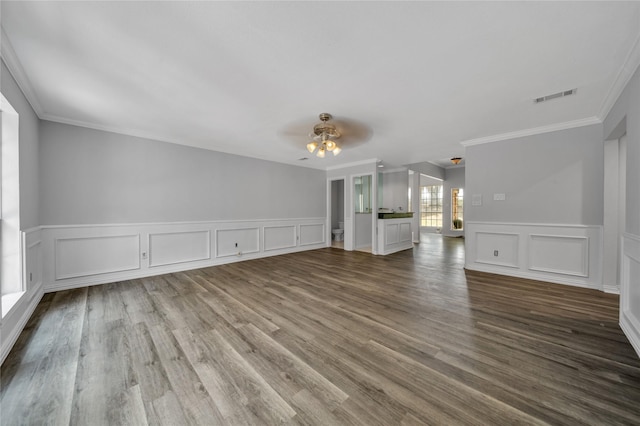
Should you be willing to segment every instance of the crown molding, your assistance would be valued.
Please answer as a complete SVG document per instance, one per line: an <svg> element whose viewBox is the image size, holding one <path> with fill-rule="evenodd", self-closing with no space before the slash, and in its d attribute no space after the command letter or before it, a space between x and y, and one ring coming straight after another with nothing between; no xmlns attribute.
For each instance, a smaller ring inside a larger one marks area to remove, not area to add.
<svg viewBox="0 0 640 426"><path fill-rule="evenodd" d="M369 159L360 161L352 162L339 165L331 166L325 168L325 170L329 171L330 170L336 170L351 167L369 164L376 164L379 160L374 158L373 159Z"/></svg>
<svg viewBox="0 0 640 426"><path fill-rule="evenodd" d="M619 98L636 71L640 66L640 34L639 34L627 56L622 67L619 71L606 96L600 108L598 116L601 120L605 119Z"/></svg>
<svg viewBox="0 0 640 426"><path fill-rule="evenodd" d="M460 142L465 147L513 139L540 134L563 130L581 127L596 124L601 124L602 120L595 116L587 118L576 120L528 129L489 136Z"/></svg>
<svg viewBox="0 0 640 426"><path fill-rule="evenodd" d="M133 129L124 129L114 126L103 125L61 117L46 113L39 117L43 120L57 123L64 124L101 131L119 134L127 136L175 144L197 148L200 148L198 146L185 144L185 142L174 138L169 138Z"/></svg>
<svg viewBox="0 0 640 426"><path fill-rule="evenodd" d="M36 95L24 69L19 61L15 52L3 27L0 24L0 55L5 63L10 73L25 96L27 100L38 117L41 119L44 111Z"/></svg>

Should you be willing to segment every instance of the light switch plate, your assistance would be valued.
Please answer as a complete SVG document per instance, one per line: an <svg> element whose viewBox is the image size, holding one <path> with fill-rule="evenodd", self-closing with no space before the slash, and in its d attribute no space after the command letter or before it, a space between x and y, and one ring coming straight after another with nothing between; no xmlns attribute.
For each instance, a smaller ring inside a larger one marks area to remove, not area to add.
<svg viewBox="0 0 640 426"><path fill-rule="evenodd" d="M503 201L506 199L506 195L503 193L494 193L493 197L494 201Z"/></svg>
<svg viewBox="0 0 640 426"><path fill-rule="evenodd" d="M473 194L472 197L472 206L482 206L482 194Z"/></svg>

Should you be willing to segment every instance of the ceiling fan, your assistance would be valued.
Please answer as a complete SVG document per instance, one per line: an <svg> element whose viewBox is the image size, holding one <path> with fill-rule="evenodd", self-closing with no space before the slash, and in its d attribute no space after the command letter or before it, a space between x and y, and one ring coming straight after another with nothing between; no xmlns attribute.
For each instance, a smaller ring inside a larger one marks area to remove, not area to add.
<svg viewBox="0 0 640 426"><path fill-rule="evenodd" d="M315 153L317 157L324 158L327 152L337 155L346 148L351 148L367 141L372 137L372 129L367 125L355 120L341 117L336 119L330 113L321 113L319 116L320 122L312 122L308 119L297 121L289 124L280 132L282 136L300 146L301 142L305 142L307 150L311 153Z"/></svg>

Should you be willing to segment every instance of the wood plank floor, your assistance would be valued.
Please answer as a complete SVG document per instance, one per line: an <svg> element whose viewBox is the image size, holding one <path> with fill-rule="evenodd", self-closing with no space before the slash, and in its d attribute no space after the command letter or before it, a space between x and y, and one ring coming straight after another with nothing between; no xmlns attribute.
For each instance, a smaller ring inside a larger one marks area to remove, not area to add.
<svg viewBox="0 0 640 426"><path fill-rule="evenodd" d="M1 370L1 425L71 424L75 425L300 424L328 425L507 424L640 424L640 361L618 326L618 297L600 292L463 270L463 240L429 236L415 249L382 257L330 248L45 295Z"/></svg>

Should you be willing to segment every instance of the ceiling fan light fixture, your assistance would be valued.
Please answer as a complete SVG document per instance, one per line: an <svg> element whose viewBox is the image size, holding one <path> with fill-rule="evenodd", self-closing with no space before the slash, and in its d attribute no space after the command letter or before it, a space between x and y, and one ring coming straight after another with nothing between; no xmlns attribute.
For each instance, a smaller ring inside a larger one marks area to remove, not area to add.
<svg viewBox="0 0 640 426"><path fill-rule="evenodd" d="M331 152L332 151L334 151L337 147L337 145L334 141L330 140L326 140L325 143L326 149Z"/></svg>
<svg viewBox="0 0 640 426"><path fill-rule="evenodd" d="M313 129L313 132L309 135L313 137L313 141L310 142L305 146L310 153L314 153L317 149L316 157L324 158L327 151L332 152L336 157L341 151L337 143L334 139L340 138L341 134L339 133L334 125L327 122L332 118L331 114L323 113L319 115L321 123L316 124Z"/></svg>
<svg viewBox="0 0 640 426"><path fill-rule="evenodd" d="M318 143L314 141L312 141L306 145L307 150L311 153L313 153L316 149L318 147Z"/></svg>

